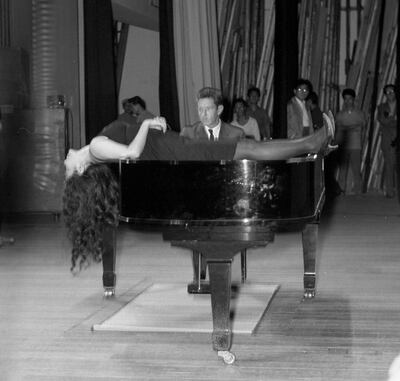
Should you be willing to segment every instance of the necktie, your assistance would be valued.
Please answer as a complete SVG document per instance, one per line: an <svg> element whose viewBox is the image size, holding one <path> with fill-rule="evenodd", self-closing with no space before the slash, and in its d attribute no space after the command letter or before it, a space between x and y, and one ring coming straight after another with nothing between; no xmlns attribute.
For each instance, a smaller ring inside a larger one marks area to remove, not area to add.
<svg viewBox="0 0 400 381"><path fill-rule="evenodd" d="M210 129L208 130L210 135L209 138L210 141L214 141L215 139L213 132L213 131L214 130Z"/></svg>

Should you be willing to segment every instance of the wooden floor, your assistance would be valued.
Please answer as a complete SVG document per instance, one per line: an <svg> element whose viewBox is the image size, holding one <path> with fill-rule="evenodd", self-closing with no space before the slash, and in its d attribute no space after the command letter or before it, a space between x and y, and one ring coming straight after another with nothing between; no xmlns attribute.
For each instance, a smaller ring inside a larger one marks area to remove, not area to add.
<svg viewBox="0 0 400 381"><path fill-rule="evenodd" d="M234 335L232 350L238 359L233 366L224 365L211 348L211 340L208 334L179 334L92 332L90 327L129 301L131 289L140 282L180 282L184 285L192 277L190 257L183 249L172 248L157 234L130 231L126 226L119 231L118 281L116 298L110 301L102 298L101 265L93 265L75 278L69 272L69 246L62 223L54 221L47 216L11 221L5 226L5 232L16 236L16 245L0 248L0 380L54 381L61 380L318 380L386 381L388 367L400 350L400 207L397 201L378 196L341 196L334 205L325 209L320 228L317 291L315 300L302 300L302 262L300 233L288 233L277 235L274 243L267 247L250 251L248 255L248 282L280 284L280 288L255 335ZM234 278L240 278L237 260L234 264Z"/></svg>

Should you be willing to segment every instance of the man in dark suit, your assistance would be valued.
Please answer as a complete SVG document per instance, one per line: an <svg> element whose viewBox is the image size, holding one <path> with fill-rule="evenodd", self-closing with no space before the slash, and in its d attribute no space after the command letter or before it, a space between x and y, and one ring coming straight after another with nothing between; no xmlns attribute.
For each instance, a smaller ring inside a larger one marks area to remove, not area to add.
<svg viewBox="0 0 400 381"><path fill-rule="evenodd" d="M243 130L238 127L233 126L222 121L220 117L223 111L223 98L221 92L217 89L209 87L205 87L200 90L197 96L197 100L198 112L200 121L194 125L183 128L180 134L185 137L198 140L219 140L234 139L238 140L246 137Z"/></svg>
<svg viewBox="0 0 400 381"><path fill-rule="evenodd" d="M197 95L197 101L198 113L200 121L191 126L184 127L179 135L192 139L201 140L209 140L213 141L220 140L229 140L227 139L239 140L245 138L245 132L240 128L223 122L220 118L224 108L223 105L223 98L221 92L217 89L209 87L205 87L200 90ZM193 252L194 285L191 287L192 291L196 289L196 281L198 280L199 268L200 266L201 279L204 280L206 276L206 262L201 259L201 254L197 252Z"/></svg>

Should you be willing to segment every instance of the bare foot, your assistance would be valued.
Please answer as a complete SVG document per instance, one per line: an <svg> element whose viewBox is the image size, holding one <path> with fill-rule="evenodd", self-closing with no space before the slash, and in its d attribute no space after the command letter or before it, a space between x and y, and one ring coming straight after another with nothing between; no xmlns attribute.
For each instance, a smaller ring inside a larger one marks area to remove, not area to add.
<svg viewBox="0 0 400 381"><path fill-rule="evenodd" d="M324 128L326 131L326 141L321 150L324 154L324 156L328 155L331 152L337 149L339 145L335 144L331 144L334 139L335 133L335 124L333 115L331 111L329 111L328 114L323 113L324 123Z"/></svg>

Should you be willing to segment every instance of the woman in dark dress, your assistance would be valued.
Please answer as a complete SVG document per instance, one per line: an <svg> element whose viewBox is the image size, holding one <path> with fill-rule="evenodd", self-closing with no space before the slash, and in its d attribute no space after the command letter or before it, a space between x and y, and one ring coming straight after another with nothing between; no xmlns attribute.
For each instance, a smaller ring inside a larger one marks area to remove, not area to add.
<svg viewBox="0 0 400 381"><path fill-rule="evenodd" d="M145 120L140 126L119 121L115 121L108 126L86 146L79 150L70 150L65 162L67 180L65 186L63 210L66 224L73 246L71 271L78 271L87 265L91 259L100 262L102 250L102 237L104 229L109 226L116 226L118 222L118 186L108 167L101 163L121 159L126 159L182 161L189 160L237 160L241 159L262 160L283 160L299 155L318 152L330 148L329 143L334 135L334 127L326 116L327 126L310 136L292 140L273 140L262 142L251 140L213 142L192 140L181 137L176 132L167 131L165 118L157 118Z"/></svg>

